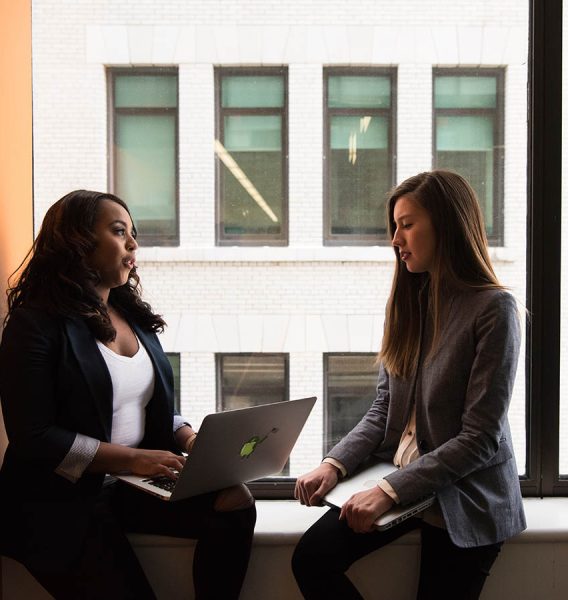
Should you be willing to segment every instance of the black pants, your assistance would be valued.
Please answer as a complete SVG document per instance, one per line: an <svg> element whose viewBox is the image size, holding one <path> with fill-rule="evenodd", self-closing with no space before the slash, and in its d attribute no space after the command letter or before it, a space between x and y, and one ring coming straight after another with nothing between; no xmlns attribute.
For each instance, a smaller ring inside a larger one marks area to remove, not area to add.
<svg viewBox="0 0 568 600"><path fill-rule="evenodd" d="M99 497L83 552L69 573L56 575L28 567L34 577L58 600L148 600L156 599L151 587L126 536L127 532L158 534L197 540L193 562L193 578L197 600L237 599L247 570L256 518L255 508L229 512L215 512L213 506L216 494L206 494L183 501L166 502L121 483L115 483L103 489Z"/></svg>
<svg viewBox="0 0 568 600"><path fill-rule="evenodd" d="M422 537L420 579L417 596L418 600L473 600L478 598L491 568L503 543L473 548L459 548L452 543L446 531L426 524L420 519L411 518L385 532L356 533L343 521L338 520L339 511L331 509L304 534L297 546L292 559L292 568L301 591L307 600L347 600L363 599L345 573L354 562L373 551L388 544L409 531L420 528Z"/></svg>

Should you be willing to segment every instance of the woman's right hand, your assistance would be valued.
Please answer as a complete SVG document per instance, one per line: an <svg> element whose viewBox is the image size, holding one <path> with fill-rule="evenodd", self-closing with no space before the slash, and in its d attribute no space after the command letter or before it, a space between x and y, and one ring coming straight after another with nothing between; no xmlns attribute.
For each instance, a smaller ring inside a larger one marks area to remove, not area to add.
<svg viewBox="0 0 568 600"><path fill-rule="evenodd" d="M299 477L296 482L294 494L295 498L299 500L301 504L308 506L319 506L324 495L338 483L338 472L337 468L330 464L324 462L312 471Z"/></svg>
<svg viewBox="0 0 568 600"><path fill-rule="evenodd" d="M102 473L131 473L136 475L153 477L162 475L173 479L177 478L175 471L180 471L185 463L185 457L165 450L159 450L127 447L123 445L104 442L100 442L97 453L86 471Z"/></svg>
<svg viewBox="0 0 568 600"><path fill-rule="evenodd" d="M180 472L185 462L186 458L168 451L160 450L134 449L134 453L130 470L133 474L153 477L162 475L174 479L178 476L174 471Z"/></svg>

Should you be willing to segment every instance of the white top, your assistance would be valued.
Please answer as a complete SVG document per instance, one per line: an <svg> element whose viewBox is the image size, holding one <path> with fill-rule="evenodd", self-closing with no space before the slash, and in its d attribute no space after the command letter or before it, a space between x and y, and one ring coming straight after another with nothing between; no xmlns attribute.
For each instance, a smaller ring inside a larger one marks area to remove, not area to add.
<svg viewBox="0 0 568 600"><path fill-rule="evenodd" d="M138 339L138 352L132 357L119 355L97 340L97 345L105 361L111 377L113 393L113 412L111 442L136 448L143 438L145 429L145 408L152 396L154 388L154 370L149 355Z"/></svg>

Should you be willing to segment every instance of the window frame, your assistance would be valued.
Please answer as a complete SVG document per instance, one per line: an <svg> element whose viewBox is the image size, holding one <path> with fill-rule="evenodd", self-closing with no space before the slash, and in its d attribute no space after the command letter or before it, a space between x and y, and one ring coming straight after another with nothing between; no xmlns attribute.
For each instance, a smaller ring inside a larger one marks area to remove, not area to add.
<svg viewBox="0 0 568 600"><path fill-rule="evenodd" d="M157 246L170 247L176 247L180 245L180 215L179 182L179 67L135 67L106 67L108 115L107 141L108 177L108 187L112 193L116 193L117 165L117 160L114 141L117 128L117 114L142 115L170 115L174 112L175 123L174 144L175 153L174 172L175 181L174 186L175 231L169 236L146 234L139 235L137 240L139 245L145 247ZM143 107L115 108L115 83L117 76L139 76L143 75L175 75L177 79L176 107Z"/></svg>
<svg viewBox="0 0 568 600"><path fill-rule="evenodd" d="M562 71L563 11L562 0L542 2L531 0L529 21L528 134L527 247L527 305L525 362L527 393L527 475L521 478L521 488L525 496L568 496L568 479L559 476L559 452L561 280L562 136L562 98Z"/></svg>
<svg viewBox="0 0 568 600"><path fill-rule="evenodd" d="M280 115L282 124L281 136L282 172L282 220L280 235L252 234L224 234L223 229L223 199L222 168L219 157L215 156L215 240L216 246L287 246L289 242L289 183L288 179L289 167L288 149L289 129L288 107L289 103L288 92L288 65L280 66L234 67L214 67L215 95L215 139L224 143L224 117L240 115L252 116L265 115ZM233 76L276 76L282 77L284 89L284 106L280 108L272 107L222 108L222 81L224 77Z"/></svg>
<svg viewBox="0 0 568 600"><path fill-rule="evenodd" d="M436 124L437 116L467 116L471 115L490 116L493 122L494 142L493 171L493 231L491 235L487 234L489 246L504 246L504 186L505 164L505 143L504 139L505 117L505 69L500 67L449 67L437 66L432 68L432 162L433 168L438 168L436 161L436 139L437 135ZM442 76L468 77L483 76L491 76L496 78L496 107L491 109L487 108L444 108L436 109L435 104L435 88L436 78Z"/></svg>
<svg viewBox="0 0 568 600"><path fill-rule="evenodd" d="M385 194L395 184L396 176L397 106L397 80L398 72L396 67L357 67L332 66L324 67L323 74L323 181L323 246L389 246L388 231L383 235L375 235L367 234L355 236L350 234L333 234L331 230L331 162L327 158L331 156L330 137L331 117L337 115L360 115L362 109L371 115L389 116L388 156L390 183L385 190ZM329 108L329 76L385 76L390 77L391 89L390 109L376 108L361 109Z"/></svg>

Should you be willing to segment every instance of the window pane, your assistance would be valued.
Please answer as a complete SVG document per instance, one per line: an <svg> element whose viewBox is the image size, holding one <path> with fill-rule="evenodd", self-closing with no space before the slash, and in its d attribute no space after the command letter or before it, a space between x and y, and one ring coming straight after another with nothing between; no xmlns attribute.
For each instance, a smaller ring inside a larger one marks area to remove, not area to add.
<svg viewBox="0 0 568 600"><path fill-rule="evenodd" d="M221 385L220 394L221 410L234 409L283 401L288 399L286 378L287 374L287 355L255 354L253 355L219 355L219 362L220 373L219 377Z"/></svg>
<svg viewBox="0 0 568 600"><path fill-rule="evenodd" d="M141 234L165 234L175 231L176 203L175 182L175 132L176 122L175 117L166 115L141 115L119 114L116 120L115 144L116 160L116 193L128 203Z"/></svg>
<svg viewBox="0 0 568 600"><path fill-rule="evenodd" d="M284 83L281 77L273 76L258 76L227 76L223 78L222 93L222 104L223 108L237 107L242 108L277 107L284 107Z"/></svg>
<svg viewBox="0 0 568 600"><path fill-rule="evenodd" d="M177 107L177 78L170 76L149 75L145 76L129 75L117 77L115 83L115 107Z"/></svg>
<svg viewBox="0 0 568 600"><path fill-rule="evenodd" d="M324 356L328 366L323 368L327 375L325 393L327 413L326 417L327 429L324 444L324 452L328 451L334 445L357 424L375 399L377 376L376 354L346 354Z"/></svg>
<svg viewBox="0 0 568 600"><path fill-rule="evenodd" d="M493 77L485 77L481 76L473 78L469 76L455 76L447 77L441 76L436 78L435 85L435 108L496 108L496 79Z"/></svg>
<svg viewBox="0 0 568 600"><path fill-rule="evenodd" d="M390 108L390 96L391 92L390 79L386 77L368 76L329 76L328 99L328 106L331 108Z"/></svg>
<svg viewBox="0 0 568 600"><path fill-rule="evenodd" d="M365 234L374 235L385 233L385 222L384 187L389 178L388 133L388 121L381 117L350 117L336 116L331 118L331 165L330 169L331 213L331 230L333 234Z"/></svg>

